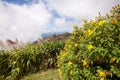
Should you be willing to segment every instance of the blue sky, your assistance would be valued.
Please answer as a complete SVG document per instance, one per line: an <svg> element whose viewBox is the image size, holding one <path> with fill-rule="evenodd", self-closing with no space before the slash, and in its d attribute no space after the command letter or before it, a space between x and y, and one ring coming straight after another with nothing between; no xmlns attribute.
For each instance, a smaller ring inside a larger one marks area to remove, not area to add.
<svg viewBox="0 0 120 80"><path fill-rule="evenodd" d="M38 0L1 0L9 3L20 4L21 5L26 4L30 4L34 2L35 3L36 2L37 4Z"/></svg>
<svg viewBox="0 0 120 80"><path fill-rule="evenodd" d="M111 8L113 6L117 4L120 4L120 0L80 0L4 0L0 1L0 39L4 40L8 38L12 39L13 41L16 37L17 38L25 42L32 40L34 41L35 40L39 38L43 38L40 36L44 33L51 32L55 33L58 32L70 32L73 30L72 25L76 24L80 26L82 23L82 18L87 19L85 20L93 19L97 16L99 12L103 15L108 12Z"/></svg>

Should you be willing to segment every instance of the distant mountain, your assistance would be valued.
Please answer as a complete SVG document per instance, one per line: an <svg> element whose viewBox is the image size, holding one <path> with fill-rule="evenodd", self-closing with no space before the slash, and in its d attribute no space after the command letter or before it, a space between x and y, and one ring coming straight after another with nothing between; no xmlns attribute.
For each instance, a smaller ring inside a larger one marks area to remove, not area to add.
<svg viewBox="0 0 120 80"><path fill-rule="evenodd" d="M44 33L40 36L42 36L42 38L46 38L53 35L55 33L49 32L48 33Z"/></svg>
<svg viewBox="0 0 120 80"><path fill-rule="evenodd" d="M58 35L66 33L69 33L67 32L47 32L42 34L42 38L46 38L53 35Z"/></svg>
<svg viewBox="0 0 120 80"><path fill-rule="evenodd" d="M51 34L49 33L45 34L43 39L39 39L33 42L33 44L38 43L46 42L50 41L54 41L65 40L69 39L71 35L71 33L65 32L67 33L59 34Z"/></svg>

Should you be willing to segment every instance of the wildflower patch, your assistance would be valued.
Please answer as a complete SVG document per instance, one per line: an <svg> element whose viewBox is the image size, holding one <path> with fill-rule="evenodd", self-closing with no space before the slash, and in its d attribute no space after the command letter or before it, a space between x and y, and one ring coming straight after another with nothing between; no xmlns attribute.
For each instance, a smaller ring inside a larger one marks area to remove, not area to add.
<svg viewBox="0 0 120 80"><path fill-rule="evenodd" d="M67 44L66 44L64 49L58 58L59 71L61 80L120 80L120 40L120 5L117 5L111 9L110 13L105 16L101 16L101 15L94 20L89 21L89 22L84 20L84 22L82 26L82 28L75 25L74 26L74 30L70 40L68 40Z"/></svg>

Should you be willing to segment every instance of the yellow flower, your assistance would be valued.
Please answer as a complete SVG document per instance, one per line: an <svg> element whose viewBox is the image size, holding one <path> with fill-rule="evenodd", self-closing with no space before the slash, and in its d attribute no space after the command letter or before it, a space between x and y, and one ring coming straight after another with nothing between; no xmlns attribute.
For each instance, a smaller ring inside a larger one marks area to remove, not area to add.
<svg viewBox="0 0 120 80"><path fill-rule="evenodd" d="M70 72L70 75L74 74L73 73L72 69Z"/></svg>
<svg viewBox="0 0 120 80"><path fill-rule="evenodd" d="M73 44L72 40L70 43L71 44Z"/></svg>
<svg viewBox="0 0 120 80"><path fill-rule="evenodd" d="M105 76L106 78L106 72L102 71L100 71L99 74L99 76L104 78Z"/></svg>
<svg viewBox="0 0 120 80"><path fill-rule="evenodd" d="M58 68L58 72L61 72L60 68L59 70Z"/></svg>
<svg viewBox="0 0 120 80"><path fill-rule="evenodd" d="M78 33L75 31L74 30L72 34L75 35Z"/></svg>
<svg viewBox="0 0 120 80"><path fill-rule="evenodd" d="M71 48L72 45L67 46L70 48Z"/></svg>
<svg viewBox="0 0 120 80"><path fill-rule="evenodd" d="M111 20L110 24L114 25L117 24L117 20Z"/></svg>
<svg viewBox="0 0 120 80"><path fill-rule="evenodd" d="M88 32L89 37L93 32L93 31L89 29Z"/></svg>
<svg viewBox="0 0 120 80"><path fill-rule="evenodd" d="M88 67L88 62L85 60L83 60L83 65L84 67Z"/></svg>
<svg viewBox="0 0 120 80"><path fill-rule="evenodd" d="M103 78L99 79L102 80L106 80Z"/></svg>
<svg viewBox="0 0 120 80"><path fill-rule="evenodd" d="M68 63L69 66L73 64L70 60Z"/></svg>
<svg viewBox="0 0 120 80"><path fill-rule="evenodd" d="M98 23L100 26L101 26L105 24L105 20L103 20Z"/></svg>
<svg viewBox="0 0 120 80"><path fill-rule="evenodd" d="M85 31L84 32L86 38L90 36L94 31L94 30L87 29L89 30Z"/></svg>
<svg viewBox="0 0 120 80"><path fill-rule="evenodd" d="M62 56L60 58L62 61L67 54L67 52L60 55Z"/></svg>
<svg viewBox="0 0 120 80"><path fill-rule="evenodd" d="M92 45L88 45L88 50L90 50L94 47Z"/></svg>
<svg viewBox="0 0 120 80"><path fill-rule="evenodd" d="M59 69L61 68L58 69L59 75L62 75L62 71Z"/></svg>
<svg viewBox="0 0 120 80"><path fill-rule="evenodd" d="M79 46L77 45L79 44L75 43L75 47Z"/></svg>
<svg viewBox="0 0 120 80"><path fill-rule="evenodd" d="M115 58L111 58L110 61L110 63L113 63L115 60Z"/></svg>
<svg viewBox="0 0 120 80"><path fill-rule="evenodd" d="M96 23L96 22L92 20L91 22L90 20L90 24L94 25L95 27Z"/></svg>
<svg viewBox="0 0 120 80"><path fill-rule="evenodd" d="M58 71L60 76L60 80L62 80L62 72L59 68Z"/></svg>

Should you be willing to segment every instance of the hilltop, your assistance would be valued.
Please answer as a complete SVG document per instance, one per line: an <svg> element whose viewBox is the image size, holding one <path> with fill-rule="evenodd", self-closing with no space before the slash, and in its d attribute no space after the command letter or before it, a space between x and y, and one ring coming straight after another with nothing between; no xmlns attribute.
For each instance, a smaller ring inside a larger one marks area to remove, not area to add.
<svg viewBox="0 0 120 80"><path fill-rule="evenodd" d="M71 34L72 33L65 32L67 33L59 34L55 34L42 39L39 39L33 42L33 44L45 42L53 41L66 40L70 38Z"/></svg>

